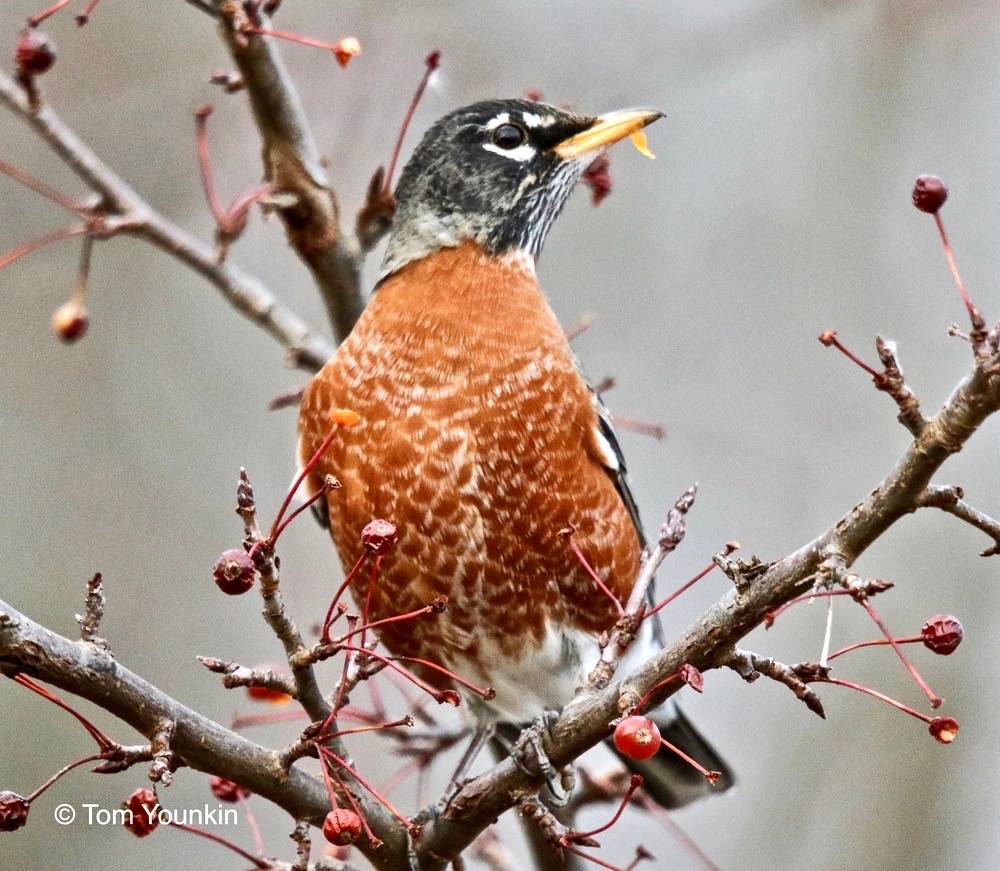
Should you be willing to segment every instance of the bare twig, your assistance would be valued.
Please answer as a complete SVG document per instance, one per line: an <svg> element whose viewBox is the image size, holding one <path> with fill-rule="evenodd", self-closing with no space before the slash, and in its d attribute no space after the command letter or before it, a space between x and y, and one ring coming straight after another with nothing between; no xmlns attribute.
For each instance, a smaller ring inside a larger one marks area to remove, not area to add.
<svg viewBox="0 0 1000 871"><path fill-rule="evenodd" d="M98 571L88 583L83 615L77 614L75 618L81 629L81 640L91 643L107 650L109 646L107 640L97 635L103 615L106 601L104 596L102 574Z"/></svg>
<svg viewBox="0 0 1000 871"><path fill-rule="evenodd" d="M982 557L1000 555L1000 522L973 507L964 501L964 492L960 486L938 486L930 485L917 501L916 508L929 507L937 508L953 515L990 536L994 541L994 545L981 552Z"/></svg>
<svg viewBox="0 0 1000 871"><path fill-rule="evenodd" d="M921 412L919 402L905 380L898 360L896 343L881 336L876 336L876 349L884 368L881 378L875 381L877 388L887 393L896 403L899 408L898 419L914 436L918 436L925 426L927 422Z"/></svg>
<svg viewBox="0 0 1000 871"><path fill-rule="evenodd" d="M756 681L762 674L777 682L784 684L812 711L825 720L825 714L820 698L795 673L788 665L740 648L734 648L729 657L724 660L725 665L733 670L749 683Z"/></svg>
<svg viewBox="0 0 1000 871"><path fill-rule="evenodd" d="M337 199L327 177L298 93L285 67L275 40L245 32L233 15L242 5L215 0L223 19L222 33L242 79L261 138L265 178L277 193L293 195L294 203L279 209L290 243L311 271L323 298L334 333L339 340L345 339L365 306L360 286L360 271L363 257L361 245L355 235L341 233ZM266 18L258 11L261 27L267 24Z"/></svg>
<svg viewBox="0 0 1000 871"><path fill-rule="evenodd" d="M115 216L121 231L146 240L181 261L214 285L231 305L263 329L287 349L290 363L313 372L325 363L332 351L325 341L313 335L304 322L279 302L259 280L231 265L217 263L213 250L159 214L124 181L100 160L46 104L33 110L23 89L5 73L0 70L0 101L16 114L22 117L63 162L102 199L103 207Z"/></svg>

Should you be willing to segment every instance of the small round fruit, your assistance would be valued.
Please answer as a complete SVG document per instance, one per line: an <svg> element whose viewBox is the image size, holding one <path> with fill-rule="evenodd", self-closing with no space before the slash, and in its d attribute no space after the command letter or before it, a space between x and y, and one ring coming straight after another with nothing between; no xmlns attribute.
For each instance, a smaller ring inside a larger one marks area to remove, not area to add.
<svg viewBox="0 0 1000 871"><path fill-rule="evenodd" d="M344 846L354 843L360 835L362 828L362 823L358 814L352 810L344 808L336 808L327 814L322 827L324 837L331 843L338 846Z"/></svg>
<svg viewBox="0 0 1000 871"><path fill-rule="evenodd" d="M389 552L397 540L397 527L389 521L381 519L375 519L366 525L362 531L362 543L370 552L377 556L382 556Z"/></svg>
<svg viewBox="0 0 1000 871"><path fill-rule="evenodd" d="M235 803L249 795L250 791L235 782L221 777L216 776L211 778L210 785L210 789L212 793L219 801Z"/></svg>
<svg viewBox="0 0 1000 871"><path fill-rule="evenodd" d="M0 791L0 832L12 832L24 826L27 821L30 805L26 798L12 791Z"/></svg>
<svg viewBox="0 0 1000 871"><path fill-rule="evenodd" d="M52 66L56 59L56 49L54 44L47 35L33 28L22 31L15 48L15 62L18 73L24 76L35 76L47 72Z"/></svg>
<svg viewBox="0 0 1000 871"><path fill-rule="evenodd" d="M229 595L241 595L253 587L255 575L255 567L251 558L244 550L236 548L224 551L214 566L213 573L216 583L220 590Z"/></svg>
<svg viewBox="0 0 1000 871"><path fill-rule="evenodd" d="M921 631L923 642L927 648L940 655L949 655L955 651L963 639L964 631L962 624L957 618L951 615L935 615L924 624Z"/></svg>
<svg viewBox="0 0 1000 871"><path fill-rule="evenodd" d="M912 195L912 199L914 206L925 213L936 214L948 199L948 189L941 179L932 175L922 175L915 180Z"/></svg>
<svg viewBox="0 0 1000 871"><path fill-rule="evenodd" d="M159 825L158 800L154 790L147 788L139 788L133 792L123 804L123 808L130 813L125 814L124 827L137 837L145 837L152 833Z"/></svg>
<svg viewBox="0 0 1000 871"><path fill-rule="evenodd" d="M621 753L631 759L642 760L650 758L658 752L661 742L659 729L653 721L646 717L636 715L632 715L621 720L616 727L613 738L615 746Z"/></svg>
<svg viewBox="0 0 1000 871"><path fill-rule="evenodd" d="M65 342L72 343L84 336L89 326L89 315L82 304L71 299L56 309L52 316L52 327L57 336Z"/></svg>
<svg viewBox="0 0 1000 871"><path fill-rule="evenodd" d="M929 724L929 731L936 741L943 744L951 744L960 732L958 721L950 717L934 717Z"/></svg>

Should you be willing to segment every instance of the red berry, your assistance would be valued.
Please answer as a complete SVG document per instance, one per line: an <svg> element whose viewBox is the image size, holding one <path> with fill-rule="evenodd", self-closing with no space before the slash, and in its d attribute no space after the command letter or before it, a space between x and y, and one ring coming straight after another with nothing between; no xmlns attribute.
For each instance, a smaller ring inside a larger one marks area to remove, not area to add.
<svg viewBox="0 0 1000 871"><path fill-rule="evenodd" d="M941 179L932 175L921 175L915 181L912 193L912 200L915 207L924 212L931 214L936 214L946 201L948 196L948 189Z"/></svg>
<svg viewBox="0 0 1000 871"><path fill-rule="evenodd" d="M46 34L32 28L22 31L15 48L15 61L18 73L23 76L34 76L42 74L49 70L55 62L56 56L56 47Z"/></svg>
<svg viewBox="0 0 1000 871"><path fill-rule="evenodd" d="M220 590L229 595L238 595L247 592L254 585L255 569L252 559L243 549L231 549L222 553L213 570L215 581Z"/></svg>
<svg viewBox="0 0 1000 871"><path fill-rule="evenodd" d="M334 46L333 51L337 60L341 67L346 67L351 59L359 55L362 51L360 42L354 37L345 37Z"/></svg>
<svg viewBox="0 0 1000 871"><path fill-rule="evenodd" d="M626 756L632 759L643 760L653 756L659 751L661 740L659 730L655 723L647 717L635 715L622 719L615 728L614 737L614 743L617 749Z"/></svg>
<svg viewBox="0 0 1000 871"><path fill-rule="evenodd" d="M157 797L153 790L148 788L139 788L133 792L123 804L122 807L129 812L124 823L124 827L138 838L146 837L154 831L159 824L159 805Z"/></svg>
<svg viewBox="0 0 1000 871"><path fill-rule="evenodd" d="M26 824L31 804L23 796L11 791L1 791L0 796L0 832L13 832Z"/></svg>
<svg viewBox="0 0 1000 871"><path fill-rule="evenodd" d="M375 519L365 526L362 532L362 544L378 557L389 552L397 539L397 530L395 525L387 520Z"/></svg>
<svg viewBox="0 0 1000 871"><path fill-rule="evenodd" d="M938 655L949 655L955 651L963 639L964 631L962 625L958 619L951 615L935 615L924 624L921 631L924 645Z"/></svg>
<svg viewBox="0 0 1000 871"><path fill-rule="evenodd" d="M324 837L332 844L342 846L354 843L360 835L362 827L362 821L358 814L352 810L343 808L336 808L327 814L322 827Z"/></svg>
<svg viewBox="0 0 1000 871"><path fill-rule="evenodd" d="M949 744L953 742L960 731L958 722L954 719L950 717L934 717L929 724L929 731L936 741L943 744Z"/></svg>
<svg viewBox="0 0 1000 871"><path fill-rule="evenodd" d="M74 300L70 300L56 309L52 316L52 327L57 336L68 344L76 341L84 336L89 326L89 315L82 304Z"/></svg>
<svg viewBox="0 0 1000 871"><path fill-rule="evenodd" d="M230 780L217 776L211 778L210 785L210 789L213 795L219 800L225 802L238 802L242 796L243 799L251 793L246 788Z"/></svg>

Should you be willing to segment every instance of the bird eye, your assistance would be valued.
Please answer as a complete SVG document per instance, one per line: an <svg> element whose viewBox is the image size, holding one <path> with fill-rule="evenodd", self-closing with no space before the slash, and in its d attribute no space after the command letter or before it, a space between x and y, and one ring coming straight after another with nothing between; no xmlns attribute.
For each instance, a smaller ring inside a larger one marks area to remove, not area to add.
<svg viewBox="0 0 1000 871"><path fill-rule="evenodd" d="M516 148L524 143L527 135L524 129L516 124L506 123L498 126L493 132L493 142L498 146L506 150L510 150Z"/></svg>

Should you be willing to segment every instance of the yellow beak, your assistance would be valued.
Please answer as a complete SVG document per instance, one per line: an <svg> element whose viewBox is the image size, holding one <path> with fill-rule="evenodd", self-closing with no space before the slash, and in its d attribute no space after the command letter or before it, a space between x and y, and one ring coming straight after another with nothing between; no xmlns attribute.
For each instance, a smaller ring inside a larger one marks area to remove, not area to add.
<svg viewBox="0 0 1000 871"><path fill-rule="evenodd" d="M662 117L664 113L651 109L626 109L599 116L593 126L561 142L554 148L554 152L563 159L570 159L586 155L617 142L637 132Z"/></svg>

